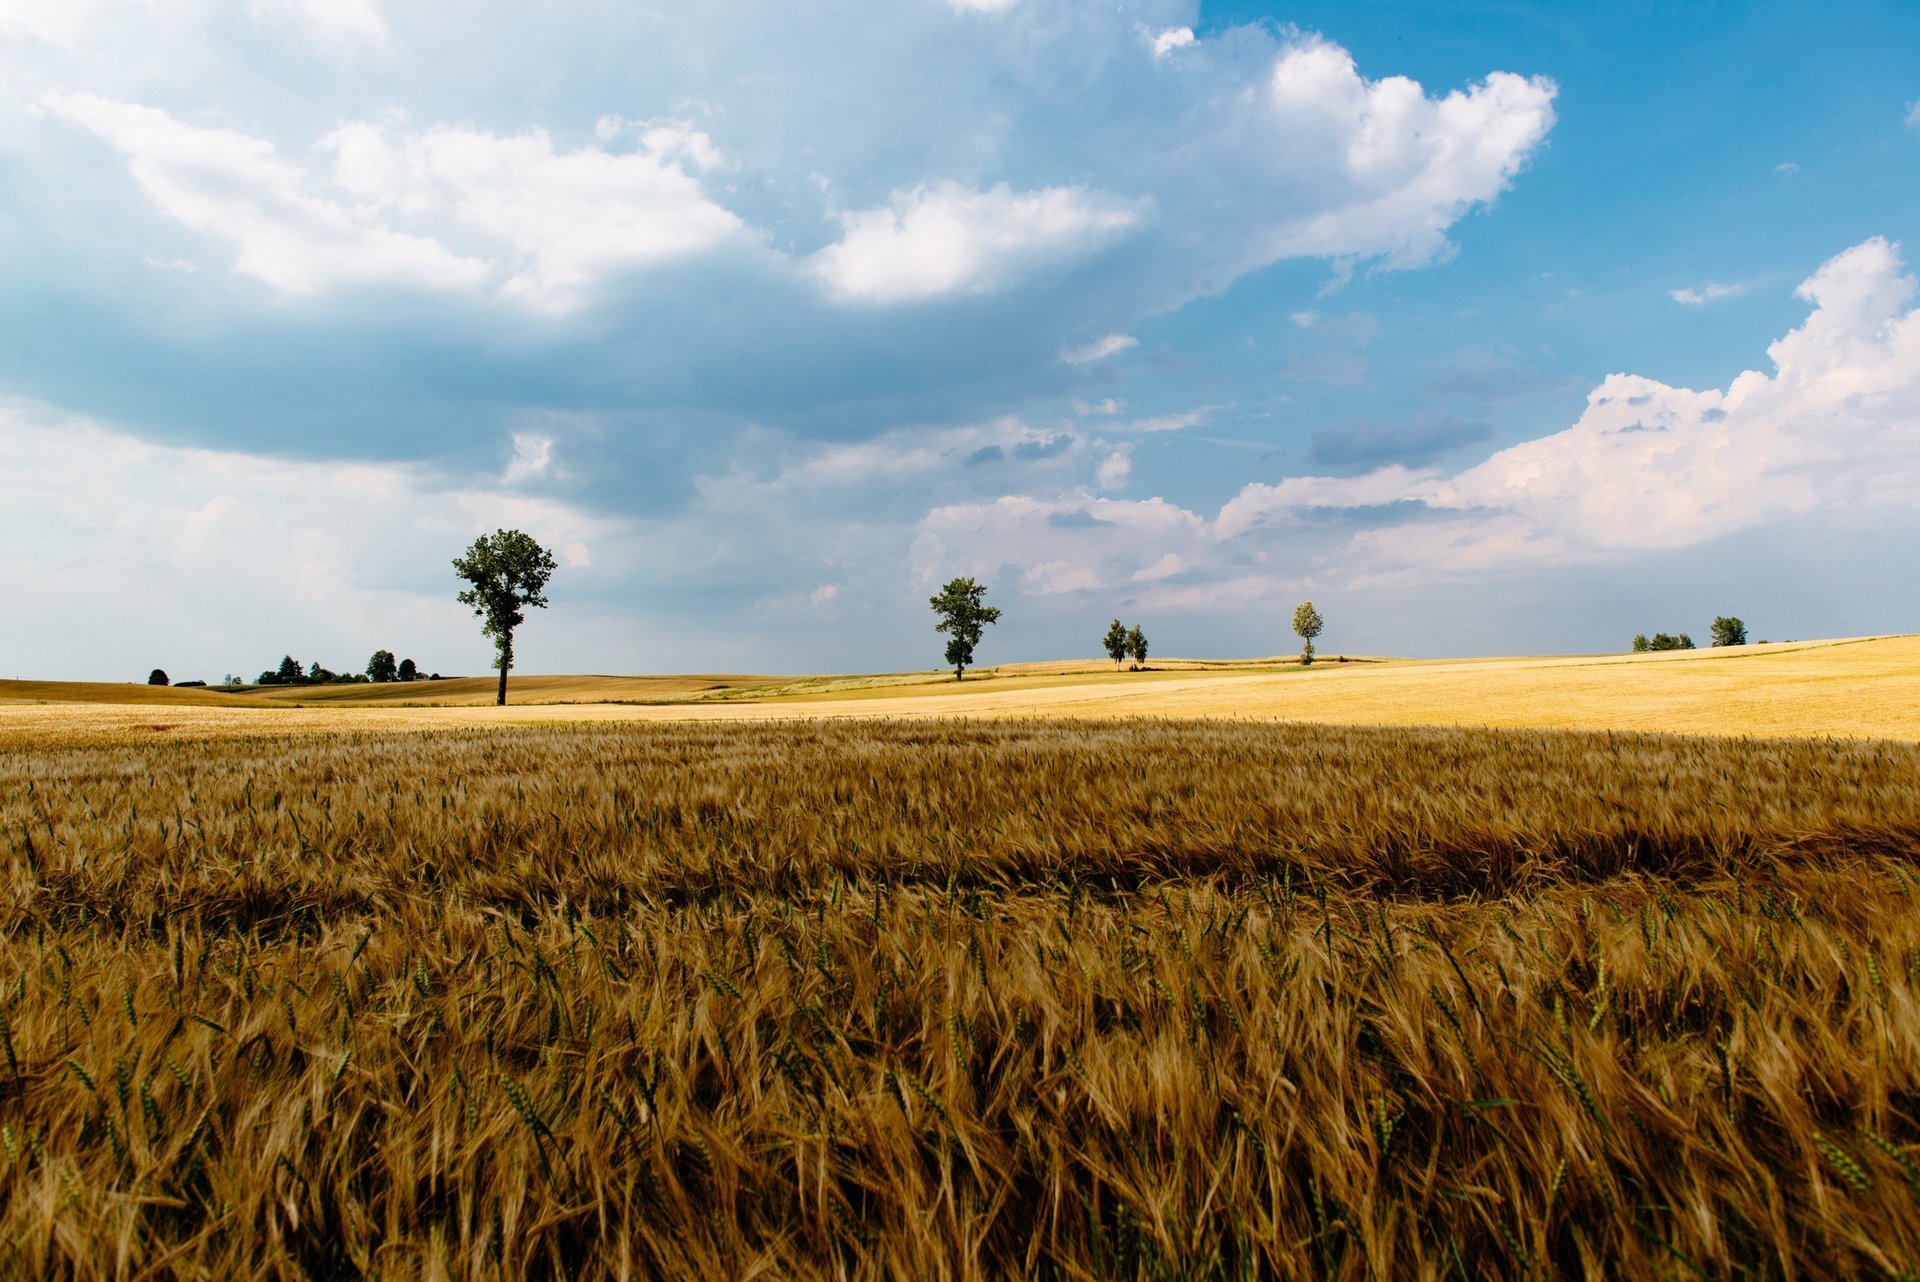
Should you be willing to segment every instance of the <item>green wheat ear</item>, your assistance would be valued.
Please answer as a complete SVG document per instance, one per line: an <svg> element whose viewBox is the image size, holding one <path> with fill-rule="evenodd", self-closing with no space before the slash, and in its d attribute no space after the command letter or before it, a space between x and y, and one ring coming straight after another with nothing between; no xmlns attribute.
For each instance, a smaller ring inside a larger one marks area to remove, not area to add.
<svg viewBox="0 0 1920 1282"><path fill-rule="evenodd" d="M1823 1134L1816 1132L1813 1143L1844 1181L1857 1192L1864 1193L1870 1189L1870 1179L1868 1174L1851 1155Z"/></svg>

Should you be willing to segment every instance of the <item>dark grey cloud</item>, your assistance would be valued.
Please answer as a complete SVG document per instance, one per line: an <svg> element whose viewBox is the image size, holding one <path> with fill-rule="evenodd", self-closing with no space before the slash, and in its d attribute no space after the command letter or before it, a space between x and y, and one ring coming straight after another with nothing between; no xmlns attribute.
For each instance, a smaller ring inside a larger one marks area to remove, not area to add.
<svg viewBox="0 0 1920 1282"><path fill-rule="evenodd" d="M1338 468L1371 468L1396 463L1410 466L1426 463L1453 449L1487 440L1493 433L1487 424L1443 413L1421 412L1404 422L1396 419L1346 418L1334 427L1314 433L1311 439L1311 457L1317 465Z"/></svg>

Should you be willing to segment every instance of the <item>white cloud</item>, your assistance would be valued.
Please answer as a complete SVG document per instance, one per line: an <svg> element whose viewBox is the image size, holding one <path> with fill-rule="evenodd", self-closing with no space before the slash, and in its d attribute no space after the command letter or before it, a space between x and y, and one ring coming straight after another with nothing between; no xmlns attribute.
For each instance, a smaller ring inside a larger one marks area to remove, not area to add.
<svg viewBox="0 0 1920 1282"><path fill-rule="evenodd" d="M85 94L49 95L47 107L88 127L126 156L134 178L158 209L184 226L229 240L238 252L232 268L289 295L306 296L345 286L389 284L435 289L471 289L486 278L487 264L455 253L432 238L402 232L358 215L337 201L310 194L307 174L279 156L271 144L230 130L185 124L160 111Z"/></svg>
<svg viewBox="0 0 1920 1282"><path fill-rule="evenodd" d="M1553 82L1498 71L1466 90L1430 99L1417 82L1398 76L1372 81L1361 78L1348 51L1323 40L1308 37L1282 50L1268 82L1263 120L1271 198L1281 208L1298 203L1286 190L1311 193L1315 208L1286 212L1252 238L1247 251L1258 266L1285 256L1384 256L1391 266L1414 266L1450 252L1444 230L1474 204L1490 201L1506 187L1553 124Z"/></svg>
<svg viewBox="0 0 1920 1282"><path fill-rule="evenodd" d="M1800 171L1800 166L1794 162L1787 161L1778 163L1774 167L1774 172L1785 175L1797 173Z"/></svg>
<svg viewBox="0 0 1920 1282"><path fill-rule="evenodd" d="M1920 130L1920 99L1908 105L1904 121L1905 126L1910 129Z"/></svg>
<svg viewBox="0 0 1920 1282"><path fill-rule="evenodd" d="M1064 351L1060 359L1067 364L1080 365L1094 363L1138 346L1138 340L1130 335L1110 334L1091 343Z"/></svg>
<svg viewBox="0 0 1920 1282"><path fill-rule="evenodd" d="M673 124L643 127L638 150L620 153L589 147L571 151L556 149L545 129L503 136L462 128L439 128L396 139L377 127L361 124L342 127L324 141L323 150L333 155L335 180L367 209L411 216L447 217L491 247L496 263L507 270L501 293L542 312L566 312L582 305L601 282L621 272L697 255L745 232L742 220L710 199L692 170L716 169L725 160L705 133Z"/></svg>
<svg viewBox="0 0 1920 1282"><path fill-rule="evenodd" d="M514 433L511 438L513 454L503 475L503 481L512 484L548 475L553 461L554 442L551 437L536 433Z"/></svg>
<svg viewBox="0 0 1920 1282"><path fill-rule="evenodd" d="M1188 564L1186 560L1176 553L1169 552L1147 566L1134 572L1131 576L1132 581L1138 583L1154 582L1179 575L1187 569Z"/></svg>
<svg viewBox="0 0 1920 1282"><path fill-rule="evenodd" d="M317 154L329 164L307 168L281 157L271 143L233 131L188 124L156 109L85 95L49 95L47 105L99 134L123 154L142 189L163 214L194 230L229 241L237 252L232 269L286 294L305 297L368 284L467 291L495 282L501 295L542 313L565 313L586 303L597 286L621 272L699 254L745 232L740 219L708 198L692 171L722 163L710 139L698 131L672 125L647 127L636 151L559 150L543 129L505 137L466 128L438 128L410 135L363 123L343 125L321 141Z"/></svg>
<svg viewBox="0 0 1920 1282"><path fill-rule="evenodd" d="M1131 475L1132 461L1130 452L1124 449L1114 451L1102 460L1096 472L1096 480L1101 489L1110 491L1124 488Z"/></svg>
<svg viewBox="0 0 1920 1282"><path fill-rule="evenodd" d="M1210 519L1159 499L1125 500L1069 490L1055 497L1017 495L933 508L920 525L913 556L918 573L1020 571L1031 591L1050 593L1131 584L1159 607L1230 607L1307 578L1352 585L1587 563L1699 545L1771 522L1920 509L1920 311L1912 307L1916 286L1891 242L1876 237L1824 263L1796 292L1813 307L1804 323L1768 347L1774 373L1745 372L1724 389L1696 391L1629 374L1613 374L1594 389L1578 422L1562 431L1507 448L1458 473L1393 466L1349 477L1297 476L1246 485ZM1178 575L1179 587L1153 586Z"/></svg>
<svg viewBox="0 0 1920 1282"><path fill-rule="evenodd" d="M997 13L1008 11L1019 0L948 0L951 7L958 12L974 12Z"/></svg>
<svg viewBox="0 0 1920 1282"><path fill-rule="evenodd" d="M1742 285L1707 282L1697 286L1672 290L1669 295L1674 301L1686 306L1700 306L1710 301L1742 294L1746 287Z"/></svg>
<svg viewBox="0 0 1920 1282"><path fill-rule="evenodd" d="M1825 262L1796 292L1814 307L1804 324L1768 347L1774 373L1744 372L1724 390L1695 391L1628 374L1612 375L1593 391L1579 422L1564 431L1512 447L1453 477L1390 470L1340 481L1297 477L1273 487L1251 486L1227 506L1229 512L1273 514L1321 504L1418 503L1440 517L1381 528L1355 541L1355 564L1471 569L1510 563L1556 564L1646 549L1687 547L1776 519L1880 505L1908 508L1920 501L1920 317L1911 307L1915 286L1892 243L1876 237Z"/></svg>
<svg viewBox="0 0 1920 1282"><path fill-rule="evenodd" d="M984 293L1015 285L1032 272L1091 253L1134 228L1144 212L1138 203L1079 187L1055 187L1016 193L1005 182L981 191L946 182L896 192L888 206L841 215L843 239L816 254L813 267L838 299L874 303L897 303L962 293Z"/></svg>
<svg viewBox="0 0 1920 1282"><path fill-rule="evenodd" d="M1155 58L1164 58L1177 49L1188 47L1195 43L1195 35L1190 27L1182 26L1161 31L1153 35L1150 40L1150 45Z"/></svg>

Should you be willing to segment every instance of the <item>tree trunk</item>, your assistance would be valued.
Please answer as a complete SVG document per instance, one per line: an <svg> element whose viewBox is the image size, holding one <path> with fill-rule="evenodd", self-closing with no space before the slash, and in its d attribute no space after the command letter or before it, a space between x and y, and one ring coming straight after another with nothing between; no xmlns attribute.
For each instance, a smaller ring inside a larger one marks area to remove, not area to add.
<svg viewBox="0 0 1920 1282"><path fill-rule="evenodd" d="M506 665L501 663L497 696L497 706L505 706L507 702L507 679L508 671Z"/></svg>
<svg viewBox="0 0 1920 1282"><path fill-rule="evenodd" d="M964 681L964 665L955 664L956 676L956 681Z"/></svg>

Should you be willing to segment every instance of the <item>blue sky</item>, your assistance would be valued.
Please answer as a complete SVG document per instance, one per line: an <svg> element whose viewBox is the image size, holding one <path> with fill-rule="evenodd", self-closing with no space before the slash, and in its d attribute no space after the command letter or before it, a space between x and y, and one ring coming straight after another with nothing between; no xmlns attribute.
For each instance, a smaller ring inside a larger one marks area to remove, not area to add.
<svg viewBox="0 0 1920 1282"><path fill-rule="evenodd" d="M985 578L1005 613L983 662L1091 653L1111 616L1142 624L1164 655L1286 652L1293 603L1311 596L1328 620L1323 650L1430 655L1620 649L1635 631L1692 631L1730 612L1770 639L1920 629L1920 336L1911 280L1920 241L1920 10L1893 4L1081 4L1036 0L669 6L479 0L455 23L424 0L0 0L0 560L16 601L0 675L112 679L256 672L285 653L356 669L380 646L442 671L482 672L490 650L454 597L449 560L480 530L516 524L560 550L552 608L529 623L518 647L524 671L858 670L935 666L927 595L954 573Z"/></svg>

